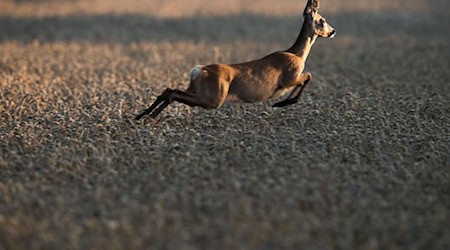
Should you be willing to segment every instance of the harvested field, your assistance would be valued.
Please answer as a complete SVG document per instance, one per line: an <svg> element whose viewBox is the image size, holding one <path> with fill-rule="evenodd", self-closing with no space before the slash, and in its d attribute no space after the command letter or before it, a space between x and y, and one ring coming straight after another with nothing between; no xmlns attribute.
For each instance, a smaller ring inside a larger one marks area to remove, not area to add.
<svg viewBox="0 0 450 250"><path fill-rule="evenodd" d="M103 0L5 0L0 2L0 249L450 249L450 31L449 0L321 1L321 12L338 32L335 39L320 39L313 48L305 69L315 76L298 104L284 108L265 108L262 103L229 105L217 110L194 109L177 103L170 106L155 121L147 117L137 124L132 118L145 108L167 87L187 88L187 71L196 64L233 63L256 59L290 46L298 35L305 1L289 0L238 0L218 1L196 0L143 0L125 1Z"/></svg>

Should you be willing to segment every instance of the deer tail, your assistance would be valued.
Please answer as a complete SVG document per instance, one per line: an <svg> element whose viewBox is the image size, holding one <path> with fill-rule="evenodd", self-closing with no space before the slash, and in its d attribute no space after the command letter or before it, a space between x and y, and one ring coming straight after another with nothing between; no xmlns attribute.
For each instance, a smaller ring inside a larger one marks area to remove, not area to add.
<svg viewBox="0 0 450 250"><path fill-rule="evenodd" d="M190 77L191 81L194 80L196 80L198 78L202 71L204 66L202 65L196 65L196 66L192 68L189 72Z"/></svg>

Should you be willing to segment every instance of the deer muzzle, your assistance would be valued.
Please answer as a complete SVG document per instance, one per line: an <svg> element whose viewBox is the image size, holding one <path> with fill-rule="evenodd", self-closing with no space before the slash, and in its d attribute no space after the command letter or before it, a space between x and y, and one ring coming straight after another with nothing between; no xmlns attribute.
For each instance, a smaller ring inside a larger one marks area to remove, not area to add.
<svg viewBox="0 0 450 250"><path fill-rule="evenodd" d="M327 37L332 38L336 35L336 31L334 29L329 35L329 36Z"/></svg>

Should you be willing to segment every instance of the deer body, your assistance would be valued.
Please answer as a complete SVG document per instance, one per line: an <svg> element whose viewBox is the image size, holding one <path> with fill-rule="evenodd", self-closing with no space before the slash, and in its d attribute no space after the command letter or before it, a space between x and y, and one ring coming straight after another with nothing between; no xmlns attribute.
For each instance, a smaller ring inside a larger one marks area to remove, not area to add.
<svg viewBox="0 0 450 250"><path fill-rule="evenodd" d="M281 96L285 92L293 87L292 83L296 80L303 70L304 64L300 59L291 53L283 52L277 52L261 59L244 63L228 65L222 64L216 64L205 66L195 66L201 67L200 71L192 70L190 85L186 92L189 92L206 96L216 95L212 99L216 100L210 108L218 108L225 103L237 101L249 103L263 101ZM210 86L205 89L205 85ZM210 88L214 89L212 92Z"/></svg>
<svg viewBox="0 0 450 250"><path fill-rule="evenodd" d="M166 89L147 110L136 117L136 121L150 113L153 119L174 100L192 106L198 106L208 109L216 109L228 102L245 102L250 103L269 100L291 92L286 100L276 103L274 107L281 107L296 103L303 90L313 77L310 73L302 73L304 69L306 60L317 37L333 37L335 32L318 13L318 0L309 0L304 12L305 20L296 42L286 51L276 52L258 60L236 64L214 64L205 66L197 65L190 72L190 84L186 91L174 89Z"/></svg>

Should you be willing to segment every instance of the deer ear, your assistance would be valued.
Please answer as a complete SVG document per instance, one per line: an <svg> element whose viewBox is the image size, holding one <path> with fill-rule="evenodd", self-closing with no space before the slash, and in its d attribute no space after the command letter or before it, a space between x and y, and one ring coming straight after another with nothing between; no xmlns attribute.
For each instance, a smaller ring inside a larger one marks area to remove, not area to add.
<svg viewBox="0 0 450 250"><path fill-rule="evenodd" d="M312 3L312 7L313 11L318 12L318 11L320 7L320 1L318 0L313 0Z"/></svg>
<svg viewBox="0 0 450 250"><path fill-rule="evenodd" d="M320 0L308 0L303 14L304 16L309 14L313 12L318 12L320 6L319 1Z"/></svg>

